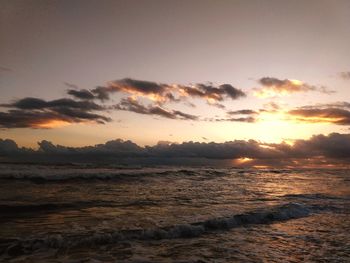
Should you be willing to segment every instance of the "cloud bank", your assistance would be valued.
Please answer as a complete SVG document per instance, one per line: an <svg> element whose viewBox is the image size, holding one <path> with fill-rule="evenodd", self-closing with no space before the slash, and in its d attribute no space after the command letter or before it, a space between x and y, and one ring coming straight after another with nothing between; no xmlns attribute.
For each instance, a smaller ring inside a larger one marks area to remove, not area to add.
<svg viewBox="0 0 350 263"><path fill-rule="evenodd" d="M118 163L118 160L138 160L138 158L148 159L158 164L170 159L182 159L184 164L192 159L230 160L232 166L271 166L272 164L276 166L299 166L322 165L328 167L349 165L350 157L350 134L345 134L333 133L328 135L316 135L307 140L296 140L292 146L286 143L272 144L263 143L253 140L235 140L222 143L206 142L193 142L175 143L165 142L152 146L141 147L131 141L124 141L120 139L115 140L93 146L79 147L68 147L59 145L55 145L51 142L46 141L42 141L38 143L40 149L36 150L18 147L14 141L0 139L0 156L9 160L16 160L16 158L22 160L23 156L27 156L27 160L34 160L39 159L52 162L56 160L63 160L70 161L78 159L88 162L93 162L100 159L104 161L110 160L114 163Z"/></svg>

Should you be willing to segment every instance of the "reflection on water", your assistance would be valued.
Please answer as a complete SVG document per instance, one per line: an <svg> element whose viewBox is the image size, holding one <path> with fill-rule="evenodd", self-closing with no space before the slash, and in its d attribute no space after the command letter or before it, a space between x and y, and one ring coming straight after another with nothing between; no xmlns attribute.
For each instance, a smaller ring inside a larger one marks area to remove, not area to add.
<svg viewBox="0 0 350 263"><path fill-rule="evenodd" d="M104 262L132 262L136 261L163 262L169 260L187 262L230 262L234 261L249 262L292 262L309 261L314 262L349 261L350 249L350 183L348 170L278 170L254 169L250 170L198 168L189 169L175 168L150 168L129 170L125 169L10 165L3 166L0 172L0 210L1 214L0 245L0 259L11 259L15 262L62 262L87 259Z"/></svg>

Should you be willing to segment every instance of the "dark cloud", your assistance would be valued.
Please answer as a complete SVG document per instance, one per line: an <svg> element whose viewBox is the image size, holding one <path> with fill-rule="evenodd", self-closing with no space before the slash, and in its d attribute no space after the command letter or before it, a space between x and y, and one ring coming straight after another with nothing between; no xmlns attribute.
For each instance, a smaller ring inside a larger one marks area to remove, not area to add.
<svg viewBox="0 0 350 263"><path fill-rule="evenodd" d="M114 93L116 91L113 89L108 87L104 87L100 86L91 90L92 93L95 94L95 98L96 98L102 101L106 101L110 99L110 93Z"/></svg>
<svg viewBox="0 0 350 263"><path fill-rule="evenodd" d="M313 105L306 105L298 108L301 109L322 109L333 108L346 109L350 109L350 103L348 102L346 102L342 101L344 102L327 103L320 103Z"/></svg>
<svg viewBox="0 0 350 263"><path fill-rule="evenodd" d="M208 103L209 105L214 106L220 109L225 109L226 107L226 106L220 103Z"/></svg>
<svg viewBox="0 0 350 263"><path fill-rule="evenodd" d="M255 118L259 115L259 111L257 111L249 109L242 109L244 110L228 111L226 112L227 116L228 117L222 118L214 118L208 119L208 121L225 122L238 122L253 123L257 122L257 118ZM241 116L235 116L237 115L243 115ZM231 117L234 116L236 117Z"/></svg>
<svg viewBox="0 0 350 263"><path fill-rule="evenodd" d="M71 108L91 111L92 110L103 110L104 107L93 102L89 101L76 101L71 99L65 98L55 100L47 101L37 98L28 97L16 101L12 103L8 104L1 104L2 107L12 108L16 108L26 110L38 110L43 109L66 108Z"/></svg>
<svg viewBox="0 0 350 263"><path fill-rule="evenodd" d="M232 111L228 111L227 114L232 115L254 115L259 114L258 112L253 110L248 109L244 109L242 110Z"/></svg>
<svg viewBox="0 0 350 263"><path fill-rule="evenodd" d="M99 86L97 87L89 90L85 89L79 89L77 88L68 90L67 93L68 94L78 99L92 100L93 99L99 100L103 102L106 101L110 100L110 94L117 92L118 91L111 87L107 87Z"/></svg>
<svg viewBox="0 0 350 263"><path fill-rule="evenodd" d="M2 66L0 66L0 72L12 72L14 71L10 68Z"/></svg>
<svg viewBox="0 0 350 263"><path fill-rule="evenodd" d="M251 122L264 121L261 115L263 113L273 114L278 113L282 116L278 117L285 121L291 121L296 120L301 122L312 123L330 123L340 125L350 125L350 103L346 102L335 102L337 103L320 104L312 105L308 105L293 109L287 111L282 109L279 105L269 104L264 106L266 107L258 110L247 109L232 111L227 111L227 118L206 119L209 121L228 121L247 122ZM235 116L239 115L243 116L239 118L233 118L230 116Z"/></svg>
<svg viewBox="0 0 350 263"><path fill-rule="evenodd" d="M104 144L98 144L94 146L78 147L68 147L59 145L55 145L51 142L44 140L38 143L39 147L38 152L48 154L65 154L69 155L74 154L84 154L91 155L102 154L104 155L109 154L126 157L143 155L145 150L141 147L131 141L124 141L120 139L109 141Z"/></svg>
<svg viewBox="0 0 350 263"><path fill-rule="evenodd" d="M0 138L0 154L6 155L9 154L17 153L22 152L20 151L24 149L19 148L15 141L8 139L3 140L3 139Z"/></svg>
<svg viewBox="0 0 350 263"><path fill-rule="evenodd" d="M342 79L346 80L350 80L350 71L346 72L340 72L339 75Z"/></svg>
<svg viewBox="0 0 350 263"><path fill-rule="evenodd" d="M219 117L213 118L208 118L204 119L205 121L216 122L237 122L252 123L257 122L257 119L253 117L249 116L250 117L242 117L234 118L230 117L220 118Z"/></svg>
<svg viewBox="0 0 350 263"><path fill-rule="evenodd" d="M293 150L301 155L306 155L310 157L316 156L318 157L322 156L328 158L350 158L350 134L345 134L333 133L327 136L325 135L317 135L313 136L310 140L297 140L293 146Z"/></svg>
<svg viewBox="0 0 350 263"><path fill-rule="evenodd" d="M94 94L90 91L85 89L75 90L77 89L69 89L68 91L67 89L67 94L68 94L78 99L87 100L91 100L96 98Z"/></svg>
<svg viewBox="0 0 350 263"><path fill-rule="evenodd" d="M172 119L196 120L198 120L198 116L193 115L181 112L182 111L172 110L168 110L161 107L157 105L153 105L145 106L141 104L136 100L131 98L125 98L127 99L122 99L120 103L114 106L115 109L120 110L129 111L141 114L150 115L156 115L167 118Z"/></svg>
<svg viewBox="0 0 350 263"><path fill-rule="evenodd" d="M88 121L97 123L102 124L111 121L111 119L107 117L100 115L77 110L65 109L60 109L61 113L53 111L37 111L15 110L10 110L7 112L0 112L0 128L43 128L45 129L58 127L73 123L83 123Z"/></svg>
<svg viewBox="0 0 350 263"><path fill-rule="evenodd" d="M247 96L246 95L242 90L234 88L233 86L229 84L225 84L218 86L203 84L199 83L192 86L179 86L179 88L182 94L185 94L191 97L197 97L206 99L209 103L213 103L214 105L214 102L222 101L226 98L229 98L234 100L243 97Z"/></svg>
<svg viewBox="0 0 350 263"><path fill-rule="evenodd" d="M148 81L136 80L127 78L111 82L105 87L100 86L90 90L86 89L79 89L75 84L65 83L69 88L66 93L73 98L64 98L47 101L43 99L30 97L20 99L10 103L0 105L0 106L9 110L0 113L0 128L53 128L68 124L75 123L93 122L101 124L111 121L109 117L95 113L103 111L106 112L111 109L130 111L141 114L159 116L170 119L193 120L199 120L199 117L194 115L177 110L168 109L164 107L164 102L177 102L182 101L188 105L195 106L190 102L186 100L190 97L194 98L198 97L206 100L208 104L224 109L226 107L219 102L227 98L234 99L245 96L244 92L228 84L217 86L210 84L198 84L187 86L175 84L165 84ZM96 100L103 102L110 100L110 94L120 92L132 95L128 98L122 98L120 102L114 106L96 104ZM153 102L146 106L139 103L137 99L139 96L148 98ZM228 121L241 121L252 122L250 118L232 118Z"/></svg>
<svg viewBox="0 0 350 263"><path fill-rule="evenodd" d="M19 148L15 142L11 140L0 140L0 156L7 156L11 154L30 154L30 156L46 156L51 157L56 155L65 156L69 160L75 156L89 157L104 156L114 156L120 158L129 158L133 157L152 158L155 160L164 160L164 158L184 158L183 160L199 158L221 160L225 159L234 160L239 164L241 160L246 161L248 160L251 165L263 165L282 164L287 166L291 166L305 163L307 159L309 164L321 161L326 164L330 164L334 163L339 164L349 165L350 155L350 134L345 134L333 133L328 135L316 135L307 140L295 140L294 144L290 145L285 143L273 144L266 144L253 140L236 140L223 143L205 142L185 142L180 144L168 142L163 142L153 146L148 146L142 147L130 141L115 140L93 146L79 147L69 147L57 145L47 141L39 142L39 149L35 151L23 148Z"/></svg>
<svg viewBox="0 0 350 263"><path fill-rule="evenodd" d="M77 108L81 109L83 105L87 105L86 111L93 110L103 110L105 109L101 106L93 102L98 100L104 103L111 100L111 94L116 93L120 93L128 95L128 99L123 98L115 107L107 106L105 108L129 111L141 114L147 114L156 115L171 119L198 120L198 117L178 110L169 110L164 107L165 103L174 102L182 102L191 107L196 106L187 99L192 98L199 98L205 100L209 105L217 107L221 109L225 109L225 104L219 103L227 99L236 99L247 96L242 90L236 88L229 84L223 84L218 86L211 83L207 84L198 83L193 85L171 84L159 83L151 81L139 80L128 78L108 82L106 86L99 86L93 89L79 89L75 84L65 83L69 88L66 93L75 99L63 99L51 101L47 101L35 98L25 98L14 103L3 105L2 106L30 110L46 108L58 108L60 103L65 105L56 112L83 117L87 115L80 111L74 114L71 108ZM142 105L137 101L139 97L147 98L153 102L148 106Z"/></svg>
<svg viewBox="0 0 350 263"><path fill-rule="evenodd" d="M0 128L52 128L72 123L93 122L101 124L112 120L111 119L102 115L94 113L94 111L103 111L105 108L91 101L77 101L65 98L49 101L36 98L24 98L8 104L1 105L2 107L9 108L9 110L5 112L0 112Z"/></svg>
<svg viewBox="0 0 350 263"><path fill-rule="evenodd" d="M132 93L136 92L147 94L162 94L171 86L169 86L165 84L159 84L155 82L141 80L137 80L129 78L124 78L124 79L113 81L109 83L109 86L114 88L115 90L119 91L123 91Z"/></svg>
<svg viewBox="0 0 350 263"><path fill-rule="evenodd" d="M225 120L227 121L236 122L240 122L253 123L257 121L255 118L251 117L243 117L239 118L229 118Z"/></svg>
<svg viewBox="0 0 350 263"><path fill-rule="evenodd" d="M258 97L270 97L287 95L289 94L302 92L315 91L327 94L335 93L331 90L324 86L319 86L311 85L302 81L286 79L280 79L272 77L264 77L260 79L259 78L258 83L263 87L254 89L254 95Z"/></svg>
<svg viewBox="0 0 350 263"><path fill-rule="evenodd" d="M236 99L247 96L242 90L236 88L229 84L224 84L217 86L210 84L205 84L199 83L191 85L173 84L160 83L149 81L130 79L132 78L126 78L109 82L106 87L100 87L100 93L104 95L107 99L109 94L115 92L119 92L138 97L145 97L159 103L186 101L187 97L204 99L209 102L210 105L225 107L221 104L216 103L227 98L232 99ZM91 90L93 93L98 91Z"/></svg>

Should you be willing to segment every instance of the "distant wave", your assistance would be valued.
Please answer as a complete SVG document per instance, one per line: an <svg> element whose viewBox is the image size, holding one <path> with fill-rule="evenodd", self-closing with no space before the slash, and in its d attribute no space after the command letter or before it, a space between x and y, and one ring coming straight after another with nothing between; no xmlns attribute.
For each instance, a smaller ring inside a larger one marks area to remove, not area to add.
<svg viewBox="0 0 350 263"><path fill-rule="evenodd" d="M0 204L0 213L3 216L0 220L1 222L7 219L11 220L15 217L20 217L28 214L32 214L54 212L59 212L67 210L76 210L97 207L118 207L141 206L150 206L159 205L159 202L154 201L145 199L141 199L130 202L120 203L109 201L99 201L95 200L87 201L79 201L67 203L52 203L30 204Z"/></svg>
<svg viewBox="0 0 350 263"><path fill-rule="evenodd" d="M282 205L231 216L229 217L220 217L194 223L174 225L166 227L145 229L125 230L119 230L101 233L83 233L79 235L70 235L65 237L61 235L51 235L44 238L40 238L23 240L18 239L14 240L0 240L0 246L7 248L2 252L13 256L25 254L29 254L37 250L45 248L52 248L56 249L61 248L102 245L116 243L131 240L153 240L183 238L193 238L216 231L223 231L251 224L266 224L309 216L312 211L309 207L298 203L290 203Z"/></svg>
<svg viewBox="0 0 350 263"><path fill-rule="evenodd" d="M108 207L115 206L113 202L101 201L76 201L78 202L62 203L53 203L31 204L0 204L0 213L4 215L7 214L13 214L32 213L45 212L61 210L73 210L91 207L99 206L103 206Z"/></svg>
<svg viewBox="0 0 350 263"><path fill-rule="evenodd" d="M130 170L122 169L123 170L117 169L4 169L0 170L0 180L26 180L38 183L53 182L57 181L61 182L64 181L87 180L129 180L138 179L145 176L184 176L188 177L195 176L205 176L207 180L215 177L228 175L228 170L219 171L211 169L180 169L150 168L148 169L128 169Z"/></svg>
<svg viewBox="0 0 350 263"><path fill-rule="evenodd" d="M333 196L322 194L317 193L315 194L292 194L284 195L283 198L288 199L296 199L294 198L301 199L311 199L315 200L320 199L327 199L342 200L346 200L349 198L343 197Z"/></svg>

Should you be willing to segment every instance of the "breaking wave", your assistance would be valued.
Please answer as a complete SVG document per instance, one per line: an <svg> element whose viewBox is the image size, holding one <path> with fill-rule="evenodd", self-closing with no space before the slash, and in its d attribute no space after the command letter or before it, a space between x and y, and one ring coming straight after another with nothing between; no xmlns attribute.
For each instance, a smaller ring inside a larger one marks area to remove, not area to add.
<svg viewBox="0 0 350 263"><path fill-rule="evenodd" d="M96 232L92 232L76 235L63 236L58 234L48 236L44 238L26 239L12 239L0 240L0 247L4 248L2 252L12 256L28 254L41 249L47 249L51 248L55 249L88 246L92 246L109 244L133 240L154 240L184 238L192 238L211 233L215 231L223 231L238 227L254 224L267 224L275 222L306 217L312 212L310 208L302 204L296 203L288 203L283 205L254 211L242 214L233 215L229 217L221 217L210 219L203 221L186 224L174 225L166 227L145 229L125 230L119 230L100 233Z"/></svg>

